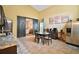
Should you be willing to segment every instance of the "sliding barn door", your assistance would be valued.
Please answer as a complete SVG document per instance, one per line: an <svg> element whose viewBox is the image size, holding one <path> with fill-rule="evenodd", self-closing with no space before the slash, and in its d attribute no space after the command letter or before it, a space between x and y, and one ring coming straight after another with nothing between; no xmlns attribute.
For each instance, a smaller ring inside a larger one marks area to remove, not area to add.
<svg viewBox="0 0 79 59"><path fill-rule="evenodd" d="M22 37L26 36L26 17L22 17L18 16L17 19L17 37Z"/></svg>

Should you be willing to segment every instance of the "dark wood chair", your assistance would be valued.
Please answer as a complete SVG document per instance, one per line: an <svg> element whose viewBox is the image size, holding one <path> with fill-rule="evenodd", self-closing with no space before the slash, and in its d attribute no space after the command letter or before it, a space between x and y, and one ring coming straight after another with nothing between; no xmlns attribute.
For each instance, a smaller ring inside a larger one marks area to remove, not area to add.
<svg viewBox="0 0 79 59"><path fill-rule="evenodd" d="M38 43L39 43L40 39L39 35L36 33L35 34L35 40L34 41Z"/></svg>
<svg viewBox="0 0 79 59"><path fill-rule="evenodd" d="M53 30L51 32L51 38L54 39L58 39L58 32L57 28L53 28Z"/></svg>
<svg viewBox="0 0 79 59"><path fill-rule="evenodd" d="M40 43L40 40L43 45L44 43L44 36L42 36L36 33L35 36L35 42Z"/></svg>
<svg viewBox="0 0 79 59"><path fill-rule="evenodd" d="M48 34L48 36L46 36L42 39L44 39L43 43L44 41L44 45L46 43L49 45L50 42L52 45L52 41L51 34Z"/></svg>
<svg viewBox="0 0 79 59"><path fill-rule="evenodd" d="M35 40L34 41L38 43L40 42L40 40L41 36L37 33L39 31L35 30L34 32L35 36Z"/></svg>
<svg viewBox="0 0 79 59"><path fill-rule="evenodd" d="M52 43L52 39L58 39L58 32L57 28L53 28L53 30L51 29L49 29L49 35L44 37L44 43L46 43L47 42L49 46L49 43L53 44Z"/></svg>

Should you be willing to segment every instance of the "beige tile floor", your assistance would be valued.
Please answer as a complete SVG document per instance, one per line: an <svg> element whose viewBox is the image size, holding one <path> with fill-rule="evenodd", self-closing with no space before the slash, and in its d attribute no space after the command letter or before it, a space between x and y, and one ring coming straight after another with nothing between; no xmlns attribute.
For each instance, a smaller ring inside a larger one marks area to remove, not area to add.
<svg viewBox="0 0 79 59"><path fill-rule="evenodd" d="M23 47L22 48L26 48L23 51L24 54L26 52L27 53L27 52L31 54L78 54L79 53L79 48L63 43L62 41L59 41L59 40L52 40L52 44L50 44L49 46L47 44L43 45L40 43L38 44L36 42L34 42L34 36L32 35L17 39L22 43L18 45L20 45L23 44ZM21 49L21 52L22 52L22 49ZM28 51L26 52L26 51ZM25 51L25 52L24 52ZM20 52L19 53L20 53Z"/></svg>

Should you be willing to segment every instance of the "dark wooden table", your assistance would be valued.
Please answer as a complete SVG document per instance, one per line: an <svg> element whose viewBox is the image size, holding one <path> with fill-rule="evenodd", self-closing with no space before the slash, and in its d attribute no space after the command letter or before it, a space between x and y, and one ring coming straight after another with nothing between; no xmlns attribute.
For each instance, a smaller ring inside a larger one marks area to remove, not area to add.
<svg viewBox="0 0 79 59"><path fill-rule="evenodd" d="M49 33L47 32L42 32L44 33L38 32L36 32L35 38L35 42L36 40L38 44L40 41L40 39L43 44L44 44L44 37L49 35Z"/></svg>
<svg viewBox="0 0 79 59"><path fill-rule="evenodd" d="M38 32L35 33L41 36L46 36L50 34L47 32L42 32L44 33Z"/></svg>

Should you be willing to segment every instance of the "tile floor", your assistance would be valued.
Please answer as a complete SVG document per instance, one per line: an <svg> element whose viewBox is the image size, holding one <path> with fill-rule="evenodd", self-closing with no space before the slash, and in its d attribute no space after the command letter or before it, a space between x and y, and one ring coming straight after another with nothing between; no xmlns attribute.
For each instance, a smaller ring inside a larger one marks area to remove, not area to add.
<svg viewBox="0 0 79 59"><path fill-rule="evenodd" d="M37 44L38 43L34 42L34 35L30 35L25 37L19 38L18 39L18 44L17 53L20 54L79 54L79 48L66 44L61 41L57 40L53 40L52 38L52 44L51 44L48 46L47 44L43 45L41 43Z"/></svg>

